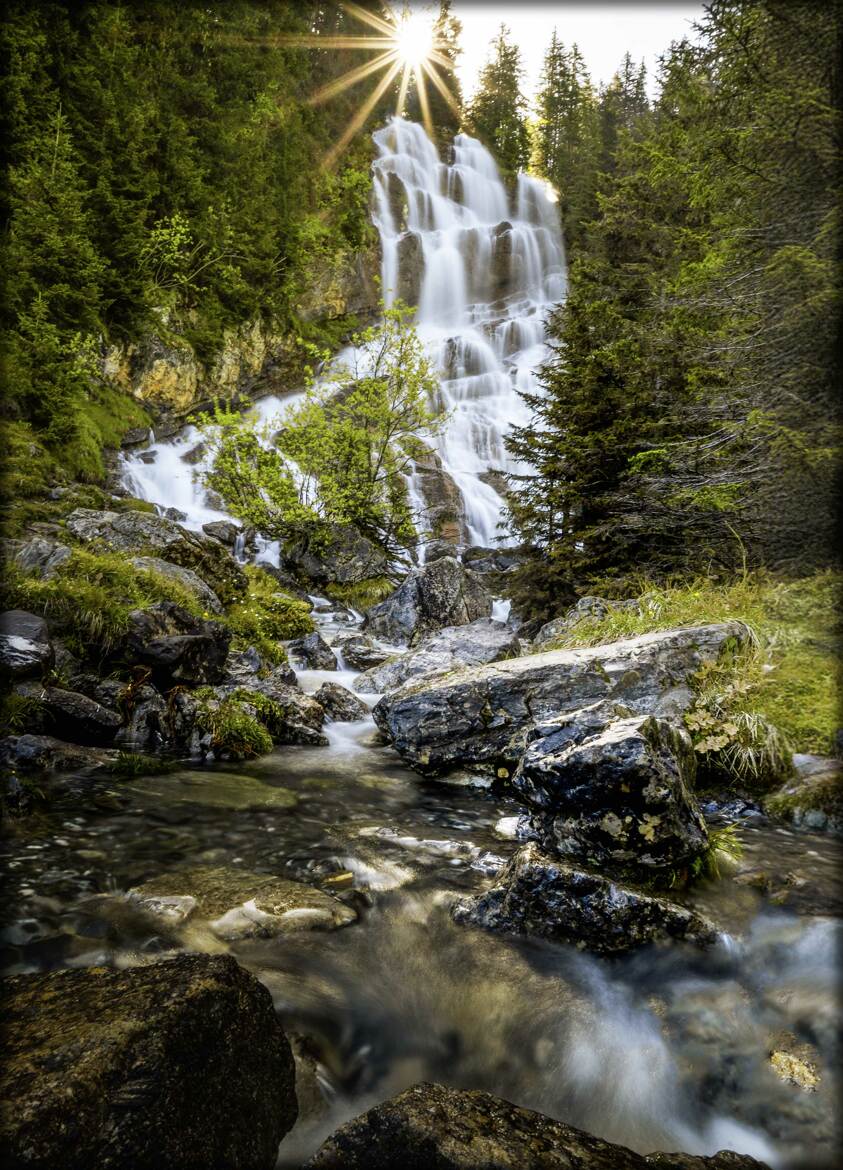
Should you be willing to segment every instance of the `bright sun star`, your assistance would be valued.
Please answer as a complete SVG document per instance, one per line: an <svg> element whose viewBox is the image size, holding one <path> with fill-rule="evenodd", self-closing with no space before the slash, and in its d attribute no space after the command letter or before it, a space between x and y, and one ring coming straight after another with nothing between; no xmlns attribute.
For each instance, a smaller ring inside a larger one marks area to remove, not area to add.
<svg viewBox="0 0 843 1170"><path fill-rule="evenodd" d="M399 78L396 114L403 115L411 79L415 83L424 124L429 136L433 133L426 83L430 81L459 117L459 106L438 69L453 72L453 63L442 50L446 48L437 31L437 15L427 9L407 7L397 16L385 2L380 16L351 2L342 2L340 6L350 16L366 24L378 34L361 36L295 35L280 38L281 42L299 47L353 49L376 54L363 65L349 70L314 93L310 99L312 105L326 101L368 77L383 71L383 75L357 111L340 138L324 157L323 165L332 166L393 82Z"/></svg>

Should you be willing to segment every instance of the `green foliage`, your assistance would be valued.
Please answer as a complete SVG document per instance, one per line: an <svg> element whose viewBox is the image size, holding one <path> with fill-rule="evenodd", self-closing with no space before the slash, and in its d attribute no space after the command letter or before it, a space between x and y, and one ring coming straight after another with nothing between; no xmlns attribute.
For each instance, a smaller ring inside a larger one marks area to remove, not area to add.
<svg viewBox="0 0 843 1170"><path fill-rule="evenodd" d="M178 766L173 761L138 753L129 753L121 751L113 762L109 765L108 770L111 774L124 779L133 779L140 776L165 774L174 770Z"/></svg>
<svg viewBox="0 0 843 1170"><path fill-rule="evenodd" d="M284 729L286 722L286 713L283 707L265 694L245 688L239 688L231 694L230 698L237 702L243 703L254 709L260 722L273 737L279 735Z"/></svg>
<svg viewBox="0 0 843 1170"><path fill-rule="evenodd" d="M254 566L246 566L244 570L248 579L247 593L243 599L227 609L225 619L234 636L232 645L236 649L251 645L266 659L275 664L286 662L287 656L281 641L302 636L313 631L314 627L308 604L284 594L270 574Z"/></svg>
<svg viewBox="0 0 843 1170"><path fill-rule="evenodd" d="M470 133L480 139L494 154L503 173L510 177L520 170L526 170L529 160L530 147L526 116L526 102L521 88L523 72L518 46L509 43L510 30L502 23L499 32L492 44L489 58L481 72L477 89L466 113L466 122Z"/></svg>
<svg viewBox="0 0 843 1170"><path fill-rule="evenodd" d="M441 421L426 405L437 384L411 320L412 311L400 302L385 311L382 324L354 336L354 367L334 363L326 373L323 386L311 385L302 402L258 430L251 419L220 410L198 419L213 459L205 479L234 513L268 536L288 540L306 535L311 539L332 524L353 525L393 554L413 546L417 535L407 497L405 475L412 459L422 452L421 435L430 435Z"/></svg>
<svg viewBox="0 0 843 1170"><path fill-rule="evenodd" d="M393 592L396 586L394 581L387 577L376 577L364 580L355 584L343 585L335 583L328 586L326 591L329 597L340 603L361 611L365 611L386 598Z"/></svg>
<svg viewBox="0 0 843 1170"><path fill-rule="evenodd" d="M695 881L700 879L719 880L721 876L721 865L726 861L732 863L740 861L744 853L744 845L739 832L739 826L736 822L708 828L708 846L704 853L693 860L690 869L690 878Z"/></svg>
<svg viewBox="0 0 843 1170"><path fill-rule="evenodd" d="M211 741L210 745L215 758L246 759L270 752L273 745L270 733L255 716L246 709L251 703L245 704L232 695L220 701L204 700L197 713L196 726L204 733L210 733Z"/></svg>
<svg viewBox="0 0 843 1170"><path fill-rule="evenodd" d="M39 725L44 708L42 703L37 697L20 695L14 692L10 692L0 696L0 734L18 734Z"/></svg>

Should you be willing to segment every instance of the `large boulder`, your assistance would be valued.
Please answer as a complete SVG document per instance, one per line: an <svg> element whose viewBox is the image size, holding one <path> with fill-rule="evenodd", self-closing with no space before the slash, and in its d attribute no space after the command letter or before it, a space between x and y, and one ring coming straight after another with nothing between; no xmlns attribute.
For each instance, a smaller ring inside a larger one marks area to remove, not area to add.
<svg viewBox="0 0 843 1170"><path fill-rule="evenodd" d="M37 735L27 734L9 736L0 741L0 765L10 769L28 772L62 772L93 773L110 769L117 759L118 753L111 749L88 747L67 743L47 735Z"/></svg>
<svg viewBox="0 0 843 1170"><path fill-rule="evenodd" d="M336 656L317 630L308 634L299 638L286 641L284 644L290 657L301 666L311 669L331 671L336 671L338 666Z"/></svg>
<svg viewBox="0 0 843 1170"><path fill-rule="evenodd" d="M158 602L146 609L132 611L129 616L129 628L123 641L123 653L130 662L144 664L150 668L154 681L161 685L214 683L222 680L231 638L230 630L218 622L196 618L174 602Z"/></svg>
<svg viewBox="0 0 843 1170"><path fill-rule="evenodd" d="M326 682L316 692L313 697L322 707L327 718L335 722L351 722L368 718L369 709L354 695L345 688L336 683Z"/></svg>
<svg viewBox="0 0 843 1170"><path fill-rule="evenodd" d="M136 569L154 572L179 584L195 597L206 610L219 615L223 612L223 606L213 589L196 573L191 569L176 565L156 557L132 557L131 562Z"/></svg>
<svg viewBox="0 0 843 1170"><path fill-rule="evenodd" d="M508 658L517 654L519 643L513 631L501 623L487 618L482 618L466 625L449 627L430 635L413 648L360 675L353 683L354 689L360 692L381 694L394 691L408 682L470 666L475 666Z"/></svg>
<svg viewBox="0 0 843 1170"><path fill-rule="evenodd" d="M99 967L11 977L4 984L5 1032L0 1129L8 1168L82 1170L132 1167L141 1170L181 1170L185 1167L228 1167L234 1170L272 1170L279 1142L297 1119L293 1057L268 991L229 956L182 955L170 960L121 971Z"/></svg>
<svg viewBox="0 0 843 1170"><path fill-rule="evenodd" d="M653 715L611 719L605 703L563 716L553 727L543 729L527 748L511 781L518 796L534 810L532 825L545 846L564 858L619 872L640 868L653 874L685 867L706 849L708 840L705 823L693 793L697 762L690 738L683 728Z"/></svg>
<svg viewBox="0 0 843 1170"><path fill-rule="evenodd" d="M229 604L243 595L247 587L247 580L242 569L223 545L213 538L187 530L177 523L164 517L136 511L116 512L80 508L71 512L66 521L67 530L78 540L100 546L113 551L131 554L156 556L169 563L193 570L212 590L223 604Z"/></svg>
<svg viewBox="0 0 843 1170"><path fill-rule="evenodd" d="M371 578L383 576L388 571L388 558L385 552L355 528L349 525L333 524L327 531L321 530L312 539L303 539L284 550L285 564L289 565L296 573L318 584L330 584L353 585Z"/></svg>
<svg viewBox="0 0 843 1170"><path fill-rule="evenodd" d="M490 615L493 597L480 578L468 570L454 557L442 557L419 569L412 570L397 589L391 595L368 611L364 624L365 630L390 642L401 645L413 645L432 632L451 626L461 626Z"/></svg>
<svg viewBox="0 0 843 1170"><path fill-rule="evenodd" d="M357 912L325 892L286 878L230 868L197 866L161 875L130 891L129 898L148 912L171 922L176 914L183 920L194 917L206 919L217 937L230 940L252 937L269 937L307 929L334 929L356 922Z"/></svg>
<svg viewBox="0 0 843 1170"><path fill-rule="evenodd" d="M355 670L366 671L381 664L394 654L394 651L381 646L373 639L364 634L356 632L337 637L333 643L334 651L339 651L345 668Z"/></svg>
<svg viewBox="0 0 843 1170"><path fill-rule="evenodd" d="M631 714L678 715L693 699L687 680L705 662L715 660L725 645L737 643L744 635L744 627L736 621L703 626L654 632L606 645L528 655L409 684L380 700L374 711L375 722L402 755L415 769L434 776L460 766L510 776L521 757L529 731L562 715L604 700L626 704Z"/></svg>
<svg viewBox="0 0 843 1170"><path fill-rule="evenodd" d="M779 789L766 797L764 801L765 812L788 821L796 827L817 831L827 831L843 837L843 763L840 759L798 754L793 759L795 775Z"/></svg>
<svg viewBox="0 0 843 1170"><path fill-rule="evenodd" d="M22 610L7 610L0 614L0 681L40 677L52 666L54 659L53 649L50 642L47 624L42 617Z"/></svg>
<svg viewBox="0 0 843 1170"><path fill-rule="evenodd" d="M307 1170L434 1170L646 1170L656 1165L668 1170L769 1170L754 1158L723 1151L711 1157L671 1154L642 1155L480 1090L462 1090L431 1083L419 1083L338 1128L306 1164Z"/></svg>
<svg viewBox="0 0 843 1170"><path fill-rule="evenodd" d="M459 900L451 911L456 922L476 925L499 932L530 935L567 943L598 953L615 954L658 940L673 939L707 946L716 940L716 929L695 912L659 896L648 894L612 881L596 873L586 872L546 854L532 841L518 850L489 889L476 896Z"/></svg>
<svg viewBox="0 0 843 1170"><path fill-rule="evenodd" d="M71 742L96 746L108 746L113 743L122 721L118 713L84 694L52 686L45 687L37 683L24 683L17 688L17 693L32 700L37 706L37 720L43 729Z"/></svg>

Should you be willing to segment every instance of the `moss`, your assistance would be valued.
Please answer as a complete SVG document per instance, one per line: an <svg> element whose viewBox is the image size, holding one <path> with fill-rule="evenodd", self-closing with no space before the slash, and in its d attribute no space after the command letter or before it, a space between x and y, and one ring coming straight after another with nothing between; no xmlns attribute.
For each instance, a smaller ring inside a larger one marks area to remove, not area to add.
<svg viewBox="0 0 843 1170"><path fill-rule="evenodd" d="M113 775L128 779L136 778L142 776L164 774L173 771L176 765L173 761L138 753L130 753L120 752L116 760L109 766L108 771Z"/></svg>
<svg viewBox="0 0 843 1170"><path fill-rule="evenodd" d="M232 695L218 702L206 701L200 705L196 721L198 728L204 733L211 733L211 750L216 758L246 759L270 752L273 746L271 735L254 714L246 710L244 704Z"/></svg>
<svg viewBox="0 0 843 1170"><path fill-rule="evenodd" d="M259 720L272 736L278 736L282 731L286 722L286 711L282 706L266 695L246 688L239 688L231 694L230 699L237 702L245 704L254 709Z"/></svg>
<svg viewBox="0 0 843 1170"><path fill-rule="evenodd" d="M395 584L389 577L381 576L367 579L355 584L344 585L334 584L327 586L325 591L329 597L339 603L361 611L366 610L383 600L395 590Z"/></svg>
<svg viewBox="0 0 843 1170"><path fill-rule="evenodd" d="M140 403L127 394L106 383L91 385L83 413L79 415L75 438L62 449L60 454L62 465L71 477L90 483L100 483L105 479L106 469L103 452L106 448L117 449L126 431L138 427L151 425L150 416Z"/></svg>
<svg viewBox="0 0 843 1170"><path fill-rule="evenodd" d="M820 811L830 817L843 818L843 773L836 771L822 774L815 779L810 778L787 786L781 790L767 797L764 803L765 811L773 815L790 819L795 812Z"/></svg>
<svg viewBox="0 0 843 1170"><path fill-rule="evenodd" d="M254 646L263 657L275 664L286 662L287 656L281 641L305 635L315 629L308 604L282 593L272 575L254 566L246 566L245 571L248 583L245 597L226 609L225 620L233 634L233 645L235 649Z"/></svg>

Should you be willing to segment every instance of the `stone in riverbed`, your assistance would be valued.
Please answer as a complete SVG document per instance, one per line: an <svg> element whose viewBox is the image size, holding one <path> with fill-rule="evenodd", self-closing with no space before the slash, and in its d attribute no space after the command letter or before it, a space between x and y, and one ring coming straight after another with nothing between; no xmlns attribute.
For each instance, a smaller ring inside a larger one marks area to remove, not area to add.
<svg viewBox="0 0 843 1170"><path fill-rule="evenodd" d="M87 774L108 769L117 760L118 752L111 749L88 747L63 742L51 736L25 734L16 736L10 736L0 741L0 765L28 772L82 772Z"/></svg>
<svg viewBox="0 0 843 1170"><path fill-rule="evenodd" d="M284 550L285 565L289 565L296 573L320 585L334 583L342 585L357 584L365 580L384 575L388 569L388 559L386 553L351 525L331 524L328 533L321 533L318 543L304 539Z"/></svg>
<svg viewBox="0 0 843 1170"><path fill-rule="evenodd" d="M602 703L565 716L528 746L512 779L512 788L534 811L530 824L547 848L567 859L617 871L633 868L656 873L686 866L707 848L707 828L693 793L696 760L692 744L686 731L656 716L613 718L612 704Z"/></svg>
<svg viewBox="0 0 843 1170"><path fill-rule="evenodd" d="M95 700L77 692L36 683L26 683L18 686L15 691L23 697L33 700L37 705L37 718L43 729L55 733L57 737L76 743L97 746L110 746L123 722L118 714Z"/></svg>
<svg viewBox="0 0 843 1170"><path fill-rule="evenodd" d="M548 856L532 841L516 852L490 889L476 896L458 901L452 911L455 921L505 933L524 934L569 943L600 954L615 954L661 939L681 940L707 946L716 940L715 927L693 911L658 896L649 895Z"/></svg>
<svg viewBox="0 0 843 1170"><path fill-rule="evenodd" d="M257 809L285 810L295 807L298 798L289 789L264 783L256 777L212 769L198 770L180 771L163 775L146 776L125 785L126 791L152 801L156 807L166 808L179 804L186 804L234 810Z"/></svg>
<svg viewBox="0 0 843 1170"><path fill-rule="evenodd" d="M309 634L296 639L289 640L284 643L290 657L295 661L310 669L333 671L337 670L337 660L333 652L321 636L318 631L314 631Z"/></svg>
<svg viewBox="0 0 843 1170"><path fill-rule="evenodd" d="M271 1170L281 1138L292 1127L297 1115L292 1054L268 991L229 956L182 955L166 961L121 971L99 967L11 977L4 985L6 1047L2 1073L2 1135L6 1166L35 1170L75 1170L133 1168L140 1170L179 1170L187 1166L224 1166L236 1170Z"/></svg>
<svg viewBox="0 0 843 1170"><path fill-rule="evenodd" d="M367 671L386 661L395 652L381 647L372 639L363 634L343 635L335 639L334 645L340 652L346 666L351 669L362 671Z"/></svg>
<svg viewBox="0 0 843 1170"><path fill-rule="evenodd" d="M493 600L492 595L479 577L468 570L453 556L446 556L411 571L395 592L367 612L363 629L390 642L411 645L418 643L426 635L449 626L461 626L490 615Z"/></svg>
<svg viewBox="0 0 843 1170"><path fill-rule="evenodd" d="M641 1155L536 1112L518 1106L486 1092L461 1090L431 1083L419 1083L340 1127L306 1164L306 1170L412 1170L645 1170L656 1165L668 1170L770 1170L753 1158L723 1151L709 1158L678 1154Z"/></svg>
<svg viewBox="0 0 843 1170"><path fill-rule="evenodd" d="M220 867L203 867L199 866L161 875L130 891L129 897L150 913L163 913L155 910L162 900L194 898L196 914L209 921L214 933L226 941L258 936L264 938L309 929L335 929L352 923L358 919L354 910L325 892L285 878Z"/></svg>
<svg viewBox="0 0 843 1170"><path fill-rule="evenodd" d="M516 635L504 625L489 618L482 618L465 625L445 628L426 637L413 648L360 675L353 683L355 691L366 693L382 693L393 692L406 683L439 674L509 658L517 654L519 643Z"/></svg>
<svg viewBox="0 0 843 1170"><path fill-rule="evenodd" d="M725 645L741 641L745 629L737 622L653 632L610 644L578 649L549 651L467 669L445 676L408 684L380 701L374 709L374 720L406 761L423 774L438 775L458 766L511 775L523 752L529 731L564 714L605 700L625 704L632 713L673 716L682 712L693 699L687 680L706 661L715 661Z"/></svg>
<svg viewBox="0 0 843 1170"><path fill-rule="evenodd" d="M0 680L21 679L39 677L52 666L54 658L47 625L43 617L21 610L9 610L0 614Z"/></svg>
<svg viewBox="0 0 843 1170"><path fill-rule="evenodd" d="M327 718L335 722L352 722L361 720L368 717L369 710L359 699L345 688L338 684L325 682L313 696L322 707Z"/></svg>

